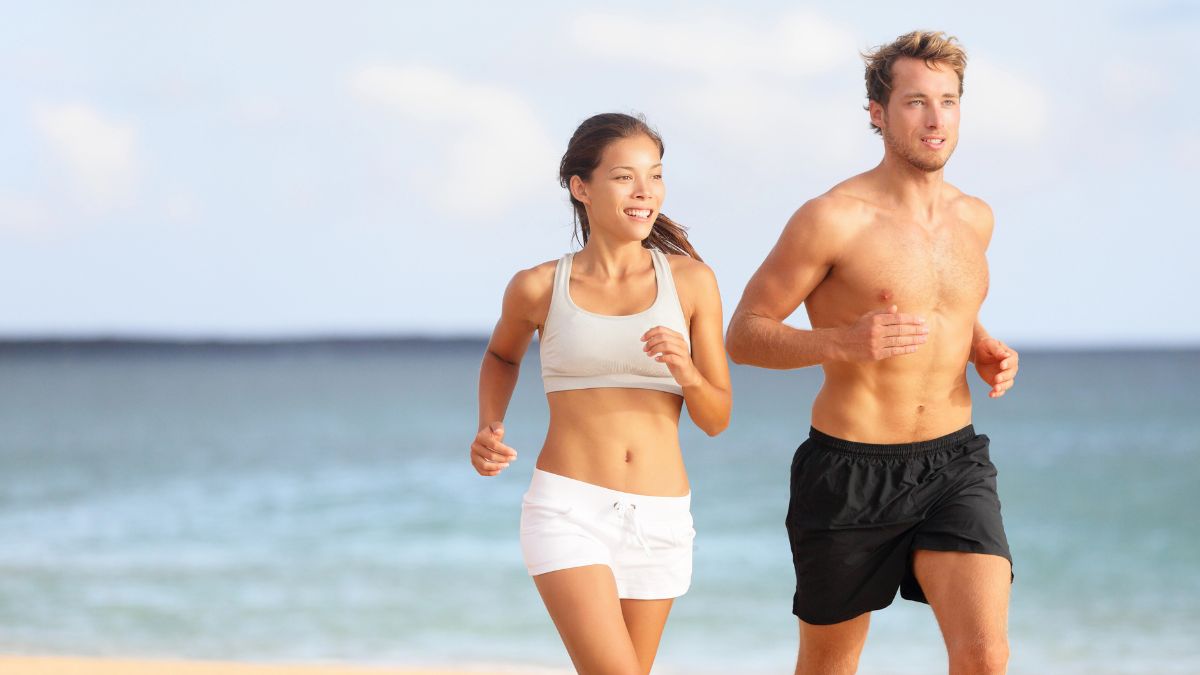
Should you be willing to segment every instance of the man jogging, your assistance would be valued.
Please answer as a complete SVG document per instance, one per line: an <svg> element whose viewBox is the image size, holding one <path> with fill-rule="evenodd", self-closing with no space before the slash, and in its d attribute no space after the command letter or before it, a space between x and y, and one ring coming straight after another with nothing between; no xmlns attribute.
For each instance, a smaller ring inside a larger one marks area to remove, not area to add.
<svg viewBox="0 0 1200 675"><path fill-rule="evenodd" d="M1013 385L1019 354L988 334L977 318L989 284L985 254L994 226L989 205L944 182L943 169L957 143L965 54L955 39L938 32L912 32L866 55L866 80L871 126L883 137L884 155L878 166L841 183L802 206L788 222L773 250L751 279L730 322L726 346L734 362L778 370L821 365L826 379L812 406L812 430L793 458L787 526L797 578L793 610L800 620L800 648L796 672L815 675L854 673L867 634L870 612L888 606L896 595L931 604L947 644L951 673L1003 673L1008 659L1007 620L1011 566L987 439L971 427L971 398L966 375L968 361L991 388L989 398L1002 397ZM796 329L782 322L804 303L813 330Z"/></svg>

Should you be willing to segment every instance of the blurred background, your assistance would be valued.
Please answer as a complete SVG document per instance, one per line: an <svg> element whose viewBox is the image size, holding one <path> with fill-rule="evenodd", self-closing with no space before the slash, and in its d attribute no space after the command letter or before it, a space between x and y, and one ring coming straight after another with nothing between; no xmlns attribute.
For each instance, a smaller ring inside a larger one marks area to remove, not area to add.
<svg viewBox="0 0 1200 675"><path fill-rule="evenodd" d="M572 249L570 212L556 164L575 125L597 111L643 112L665 138L666 213L683 224L720 281L727 315L791 213L807 199L878 162L882 149L867 125L859 52L920 27L957 34L969 52L960 142L946 180L990 202L997 216L984 325L1023 354L1017 388L998 402L976 396L976 428L990 436L1017 574L1012 609L1013 673L1200 673L1200 525L1192 513L1200 447L1200 315L1186 304L1200 288L1194 257L1200 238L1189 195L1200 173L1200 134L1190 120L1200 8L1194 2L1009 3L989 11L948 1L907 5L824 3L353 3L39 3L8 6L0 41L0 347L0 652L480 666L528 673L570 665L519 558L516 518L547 417L532 348L506 426L523 459L498 479L482 480L468 466L478 363L511 274ZM683 424L697 523L696 582L669 622L656 673L788 673L796 646L785 516L788 462L805 433L820 371L768 372L736 366L733 426L714 440ZM902 601L874 617L862 673L925 673L945 670L940 638L928 607Z"/></svg>

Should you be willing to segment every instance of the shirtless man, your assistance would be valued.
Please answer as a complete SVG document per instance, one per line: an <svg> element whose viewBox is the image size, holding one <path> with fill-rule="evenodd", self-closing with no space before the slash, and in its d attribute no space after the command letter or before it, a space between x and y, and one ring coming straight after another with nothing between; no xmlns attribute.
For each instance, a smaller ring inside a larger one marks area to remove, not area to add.
<svg viewBox="0 0 1200 675"><path fill-rule="evenodd" d="M728 328L727 349L734 362L782 370L821 364L826 379L812 407L812 430L793 458L787 525L797 580L792 611L801 619L797 674L828 675L855 672L868 630L870 612L890 605L898 588L904 598L930 603L949 652L950 673L1003 673L1008 659L1007 620L1011 564L986 436L974 434L966 369L970 361L997 399L1011 389L1018 366L1018 352L988 335L977 316L989 286L985 253L994 226L989 205L944 182L943 169L957 142L965 55L955 39L938 32L913 32L867 55L866 77L871 125L884 139L882 163L804 204L789 221L772 251L749 282ZM804 331L783 323L803 302L814 329Z"/></svg>

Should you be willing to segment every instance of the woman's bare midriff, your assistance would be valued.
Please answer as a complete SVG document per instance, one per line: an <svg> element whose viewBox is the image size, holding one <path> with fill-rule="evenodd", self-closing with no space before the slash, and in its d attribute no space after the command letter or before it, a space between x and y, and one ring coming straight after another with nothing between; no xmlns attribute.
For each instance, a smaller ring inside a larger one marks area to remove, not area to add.
<svg viewBox="0 0 1200 675"><path fill-rule="evenodd" d="M684 496L690 489L678 439L678 426L683 397L670 393L644 389L618 388L600 388L553 392L547 395L550 411L549 429L536 464L537 469L623 492L657 496Z"/></svg>

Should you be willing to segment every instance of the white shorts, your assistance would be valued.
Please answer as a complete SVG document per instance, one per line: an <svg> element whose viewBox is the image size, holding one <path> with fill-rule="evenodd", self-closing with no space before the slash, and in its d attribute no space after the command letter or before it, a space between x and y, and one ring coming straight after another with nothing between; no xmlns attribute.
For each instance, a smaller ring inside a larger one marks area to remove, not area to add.
<svg viewBox="0 0 1200 675"><path fill-rule="evenodd" d="M520 529L520 540L525 563L531 576L568 568L597 564L609 566L614 576L620 599L663 599L681 596L689 589L692 571L693 521L690 512L690 494L679 497L647 496L622 492L535 469L530 487L523 500Z"/></svg>

